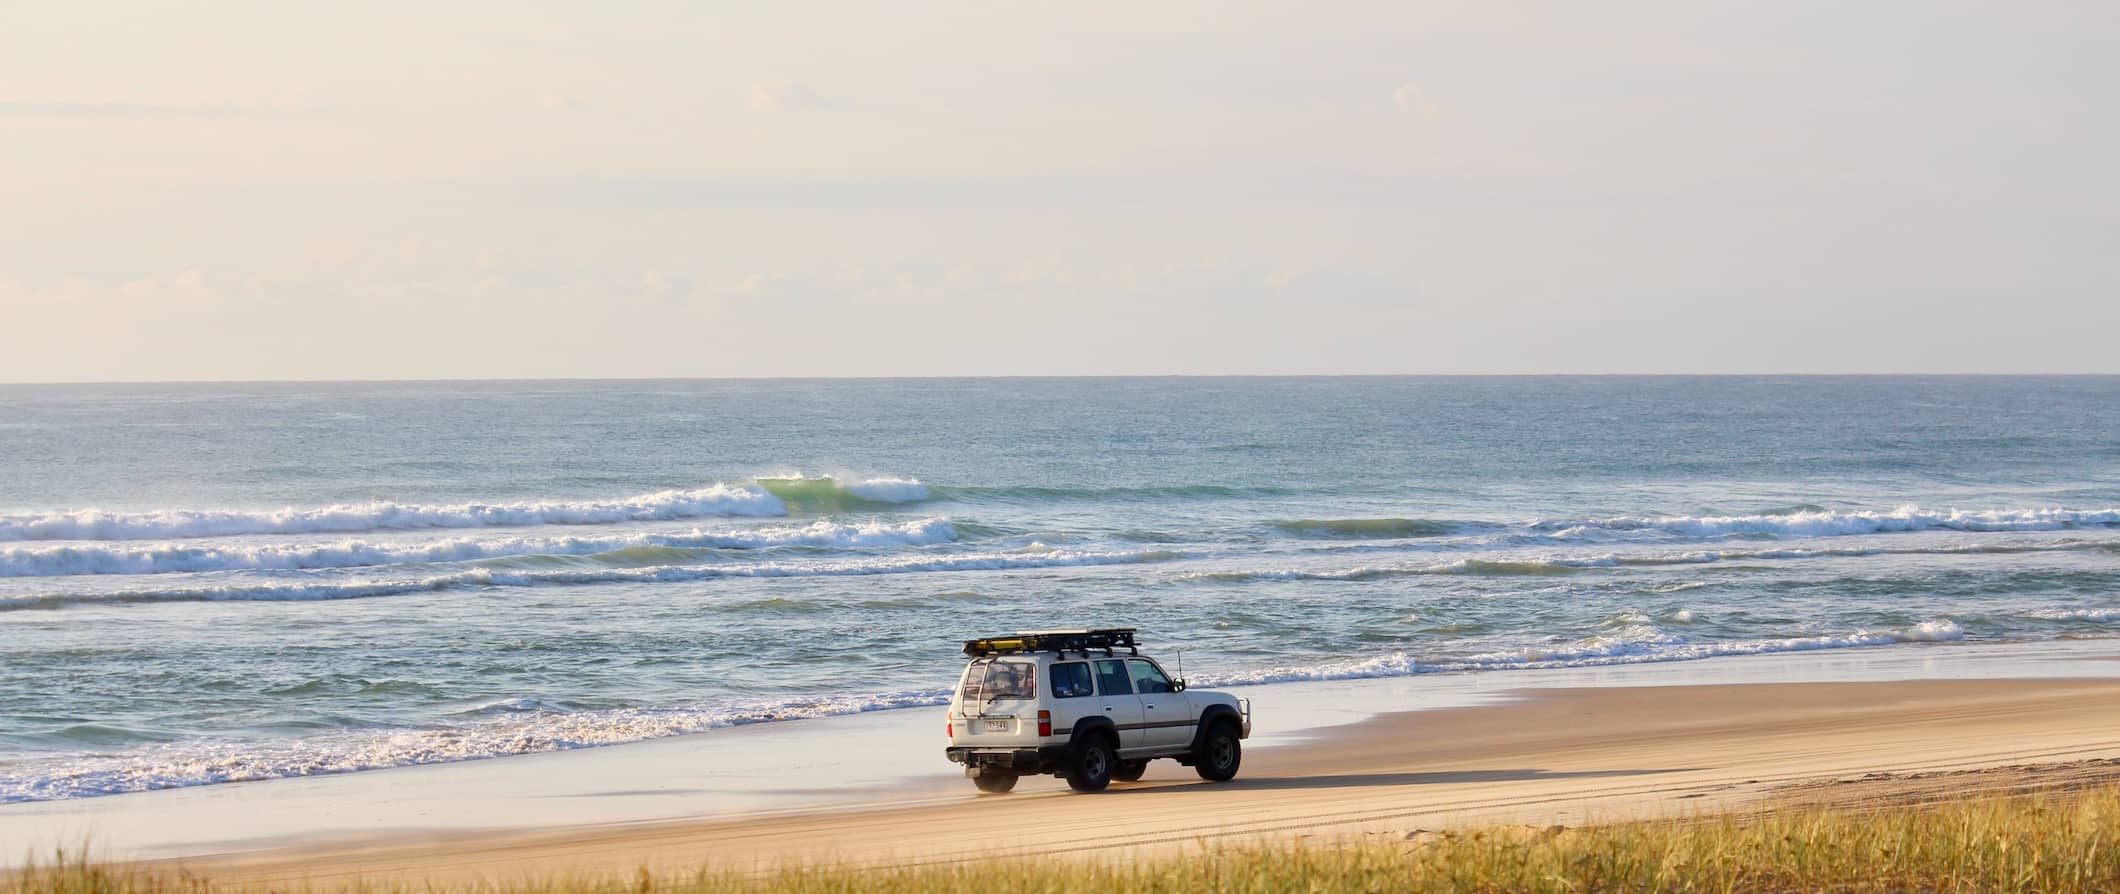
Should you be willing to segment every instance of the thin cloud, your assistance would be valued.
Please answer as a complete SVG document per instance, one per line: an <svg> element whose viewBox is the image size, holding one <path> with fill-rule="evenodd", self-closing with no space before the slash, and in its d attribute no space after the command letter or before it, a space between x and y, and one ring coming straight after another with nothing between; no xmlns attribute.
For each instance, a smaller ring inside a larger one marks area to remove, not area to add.
<svg viewBox="0 0 2120 894"><path fill-rule="evenodd" d="M1422 117L1434 117L1439 111L1439 107L1429 99L1420 86L1410 83L1405 83L1397 87L1393 92L1392 97L1395 107L1401 112Z"/></svg>
<svg viewBox="0 0 2120 894"><path fill-rule="evenodd" d="M209 103L157 103L0 100L0 119L23 120L217 120L277 118L305 114L303 110Z"/></svg>
<svg viewBox="0 0 2120 894"><path fill-rule="evenodd" d="M823 95L803 84L785 82L755 83L749 90L749 103L753 109L763 111L788 112L821 110L840 106L839 102Z"/></svg>

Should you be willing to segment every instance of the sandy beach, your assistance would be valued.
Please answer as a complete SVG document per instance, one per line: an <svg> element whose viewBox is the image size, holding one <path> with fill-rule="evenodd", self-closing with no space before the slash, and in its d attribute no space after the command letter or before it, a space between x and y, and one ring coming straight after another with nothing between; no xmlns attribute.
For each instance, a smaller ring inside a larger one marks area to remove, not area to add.
<svg viewBox="0 0 2120 894"><path fill-rule="evenodd" d="M1391 835L1480 823L1563 825L1734 808L1767 798L1862 805L1987 789L2024 790L2120 778L2120 682L2112 679L1908 679L1830 682L1639 685L1514 690L1502 703L1383 714L1357 723L1317 728L1302 739L1250 750L1242 777L1227 785L1203 785L1186 768L1159 762L1142 782L1093 796L1072 795L1054 780L1030 780L1012 796L967 796L963 781L933 778L873 791L870 803L767 810L690 820L618 823L532 831L428 833L326 841L166 862L222 880L285 883L359 878L462 881L538 875L680 870L705 864L744 869L822 863L865 865L959 861L993 854L1097 856L1273 838ZM1937 676L1979 675L1976 662L1924 659ZM1752 661L1753 676L1769 676L1791 662Z"/></svg>
<svg viewBox="0 0 2120 894"><path fill-rule="evenodd" d="M1084 891L1561 894L1607 891L2120 892L2120 165L2120 3L1819 5L1487 3L968 5L349 3L176 4L117 1L0 14L0 890L4 894L1080 894Z"/></svg>

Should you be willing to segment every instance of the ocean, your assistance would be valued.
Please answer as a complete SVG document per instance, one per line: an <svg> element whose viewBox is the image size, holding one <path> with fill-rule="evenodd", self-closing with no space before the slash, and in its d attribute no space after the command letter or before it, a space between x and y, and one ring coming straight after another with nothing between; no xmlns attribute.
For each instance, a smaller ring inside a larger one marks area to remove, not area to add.
<svg viewBox="0 0 2120 894"><path fill-rule="evenodd" d="M1928 648L2120 635L2120 377L1591 378L985 379L0 386L0 802L60 799L608 745L736 725L940 704L960 665L962 639L1022 629L1128 625L1200 687L1670 661L1759 653Z"/></svg>

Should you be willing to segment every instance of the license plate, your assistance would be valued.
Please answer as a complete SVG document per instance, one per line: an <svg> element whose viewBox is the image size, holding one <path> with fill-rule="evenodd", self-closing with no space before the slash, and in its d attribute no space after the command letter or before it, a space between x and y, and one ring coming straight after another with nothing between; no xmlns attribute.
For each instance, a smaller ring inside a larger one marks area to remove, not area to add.
<svg viewBox="0 0 2120 894"><path fill-rule="evenodd" d="M1010 721L1003 719L989 719L983 721L983 731L990 733L1005 733L1010 731Z"/></svg>

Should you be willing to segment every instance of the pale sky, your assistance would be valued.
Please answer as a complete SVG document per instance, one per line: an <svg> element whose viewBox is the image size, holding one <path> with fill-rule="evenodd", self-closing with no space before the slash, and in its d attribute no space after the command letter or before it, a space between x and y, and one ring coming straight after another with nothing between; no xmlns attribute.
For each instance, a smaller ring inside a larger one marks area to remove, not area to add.
<svg viewBox="0 0 2120 894"><path fill-rule="evenodd" d="M1381 373L2120 372L2120 4L2050 2L1027 4L964 3L0 2L0 381L529 377Z"/></svg>

